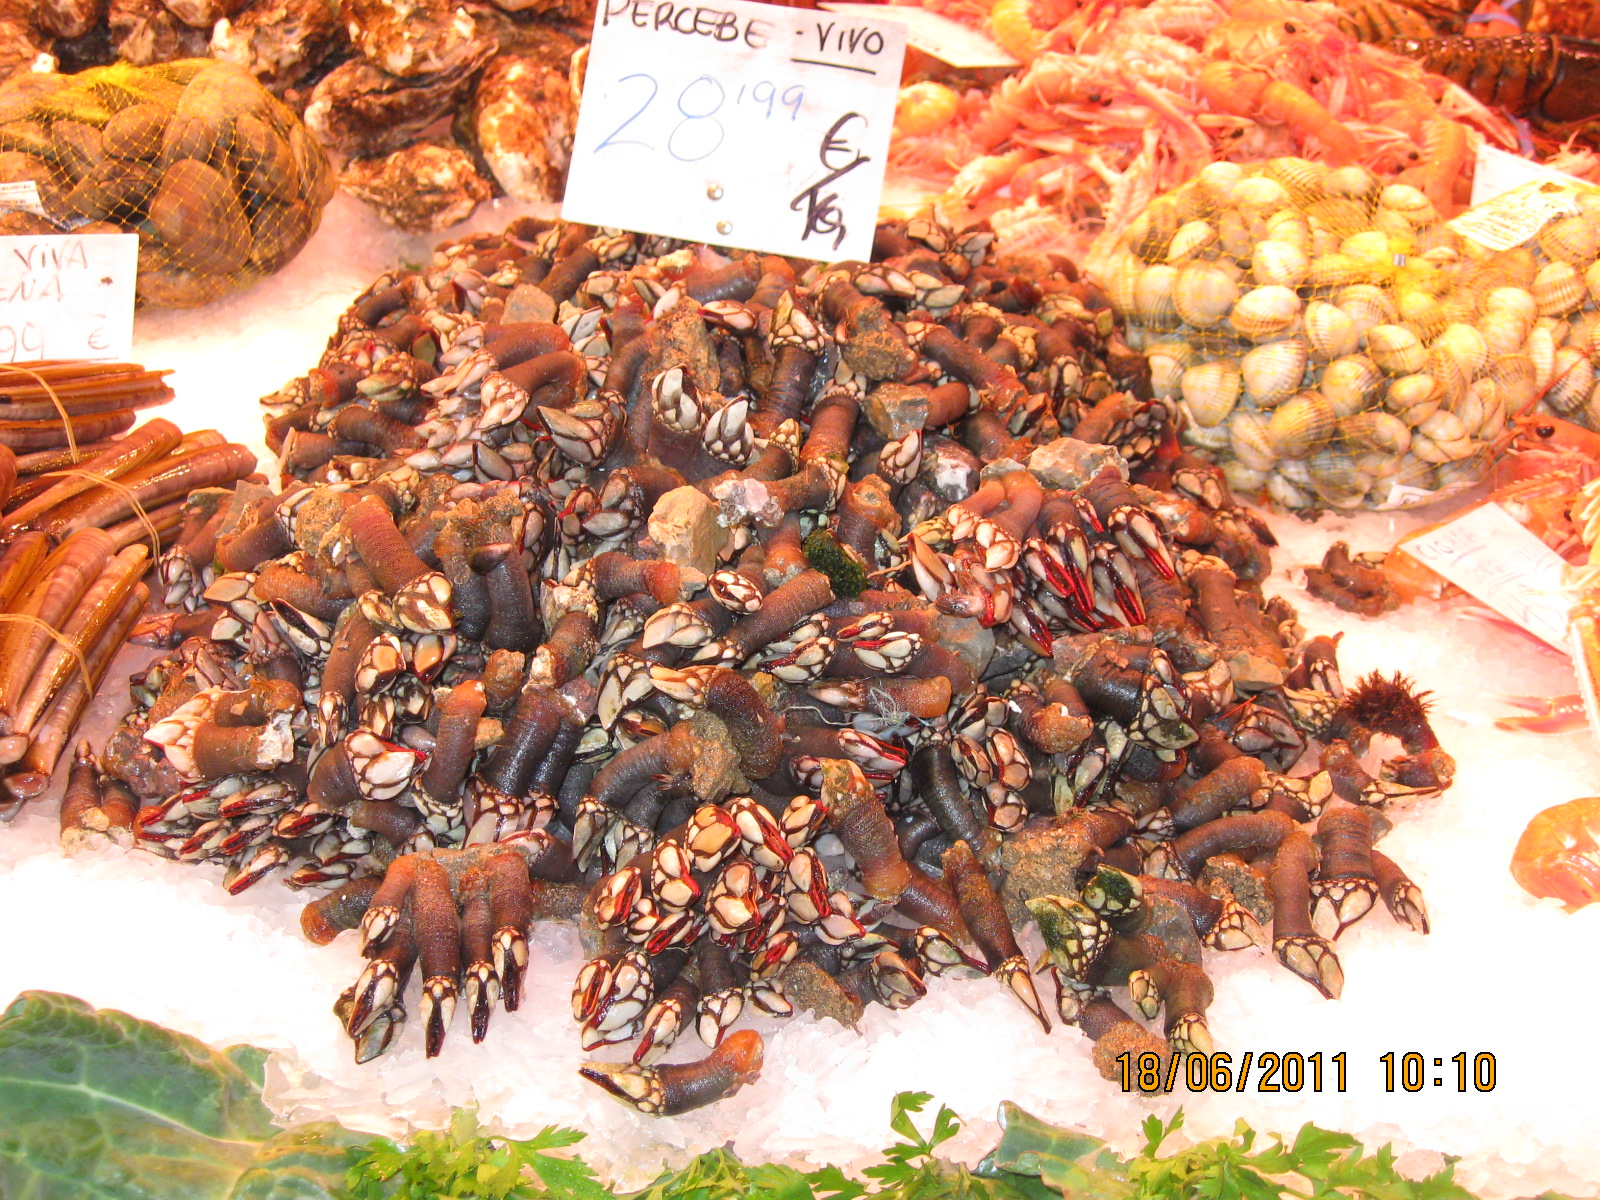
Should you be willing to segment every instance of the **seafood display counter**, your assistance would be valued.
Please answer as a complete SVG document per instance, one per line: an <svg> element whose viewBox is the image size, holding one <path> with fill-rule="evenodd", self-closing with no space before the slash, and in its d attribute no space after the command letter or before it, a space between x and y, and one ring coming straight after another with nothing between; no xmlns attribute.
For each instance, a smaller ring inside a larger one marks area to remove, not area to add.
<svg viewBox="0 0 1600 1200"><path fill-rule="evenodd" d="M266 1101L283 1122L325 1118L384 1133L443 1124L458 1107L513 1135L558 1122L590 1131L585 1157L629 1187L688 1154L724 1145L756 1157L867 1166L891 1095L923 1089L970 1120L951 1152L976 1159L1003 1099L1129 1148L1145 1114L1184 1111L1190 1136L1315 1123L1395 1146L1402 1167L1423 1174L1457 1155L1457 1180L1487 1199L1600 1188L1586 1089L1600 1053L1557 997L1573 993L1596 916L1524 895L1506 869L1519 833L1537 811L1594 789L1587 735L1540 736L1496 724L1504 696L1559 696L1575 690L1566 657L1453 601L1420 600L1377 619L1354 617L1309 595L1304 571L1336 543L1385 548L1441 513L1256 515L1232 502L1219 472L1179 482L1145 409L1111 412L1092 388L1130 369L1064 279L999 268L986 242L959 249L968 281L916 302L994 324L961 339L907 323L870 270L783 276L784 263L560 237L504 206L480 214L485 235L435 260L338 195L303 253L270 281L202 312L141 314L134 356L172 369L167 420L213 427L306 480L289 540L263 525L279 481L217 545L224 572L161 575L179 624L204 610L210 646L149 669L157 650L126 647L80 732L121 775L174 771L172 796L140 815L141 850L106 844L63 856L54 806L29 804L0 835L0 905L10 912L0 990L56 989L223 1044L270 1049ZM497 321L425 369L399 344L407 313L484 312L492 256L513 244L564 300L627 277L637 292L606 328ZM902 353L937 361L965 397L1055 375L1046 411L953 440L937 432L948 385L890 385ZM331 522L369 576L360 606L310 585L317 505L344 512L327 472L359 463L350 513ZM335 400L328 434L281 402L334 342L368 345L361 397ZM1017 358L1012 309L971 303L977 286L1032 287L1083 335ZM701 405L761 306L768 375L746 412ZM753 539L718 562L724 526L669 522L664 497L706 489ZM1144 1092L1116 1061L1173 1046L1208 1068L1166 1092ZM550 441L479 439L475 458L438 429L488 426L533 404ZM938 227L902 225L884 233L889 260L937 255ZM508 569L535 512L539 591L518 590ZM578 353L613 391L563 397L563 373ZM359 472L405 460L393 509ZM1131 485L1099 448L1056 435L1096 431L1134 465ZM901 541L893 501L916 487L929 496ZM648 499L582 484L590 459ZM815 398L801 385L835 352L847 363ZM440 514L427 561L418 558L414 512ZM279 669L319 683L317 704L279 686ZM493 666L514 653L528 664L506 687ZM834 509L828 535L787 518ZM350 652L346 607L373 627ZM295 742L323 752L297 783ZM426 289L384 271L419 261ZM613 409L648 360L643 397ZM784 428L786 402L810 418L804 435ZM642 559L606 553L645 531ZM844 464L852 438L876 475ZM1179 760L1197 768L1170 790L1164 778ZM550 863L576 852L588 878ZM924 464L959 478L944 495ZM1173 621L1159 646L1138 631Z"/></svg>

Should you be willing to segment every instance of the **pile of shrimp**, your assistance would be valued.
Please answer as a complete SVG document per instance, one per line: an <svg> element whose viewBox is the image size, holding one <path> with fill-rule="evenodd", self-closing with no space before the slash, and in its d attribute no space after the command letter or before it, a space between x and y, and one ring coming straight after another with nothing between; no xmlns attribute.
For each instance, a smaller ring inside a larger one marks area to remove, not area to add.
<svg viewBox="0 0 1600 1200"><path fill-rule="evenodd" d="M951 16L982 27L1025 65L993 89L956 93L941 83L914 83L903 92L890 168L939 194L934 207L956 226L985 217L1012 247L1064 251L1094 270L1149 199L1184 182L1208 162L1296 155L1341 164L1355 162L1423 188L1443 212L1463 206L1479 140L1514 150L1518 143L1513 126L1455 85L1412 62L1341 32L1335 5L1302 0L1156 0L1140 6L1109 0L996 0L981 22L971 1L930 0Z"/></svg>

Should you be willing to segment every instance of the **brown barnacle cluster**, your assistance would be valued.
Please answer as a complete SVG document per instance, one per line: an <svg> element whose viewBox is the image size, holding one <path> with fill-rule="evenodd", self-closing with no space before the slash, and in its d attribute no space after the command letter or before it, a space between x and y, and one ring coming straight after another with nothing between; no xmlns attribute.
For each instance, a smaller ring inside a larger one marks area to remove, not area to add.
<svg viewBox="0 0 1600 1200"><path fill-rule="evenodd" d="M234 891L279 868L293 886L336 886L304 918L316 941L360 925L369 966L335 1010L364 1060L395 1044L407 978L421 962L423 1043L436 1053L460 998L480 1039L496 996L515 1007L530 922L576 917L587 955L571 997L584 1048L633 1044L632 1060L590 1062L584 1077L644 1113L672 1113L719 1099L755 1076L762 1042L738 1020L802 1009L855 1025L868 1005L912 1005L941 974L990 974L1046 1029L1050 1020L1018 941L1039 897L1100 911L1080 888L1115 867L1146 900L1121 915L1115 961L1079 950L1057 961L1058 1011L1102 1042L1136 1024L1104 991L1136 980L1142 1011L1168 1004L1170 1037L1200 1048L1208 993L1196 947L1242 948L1273 920L1290 967L1328 982L1300 950L1354 917L1364 870L1387 872L1349 830L1327 832L1322 862L1277 854L1287 834L1339 802L1368 807L1447 783L1447 759L1417 748L1403 774L1367 775L1360 760L1377 731L1421 742L1427 721L1401 732L1364 684L1345 696L1327 638L1303 644L1293 610L1260 594L1271 538L1209 463L1173 453L1167 414L1114 334L1101 297L1050 258L997 256L990 235L917 222L880 228L873 262L820 265L527 221L439 249L423 269L384 275L345 312L319 365L264 400L283 485L206 498L163 564L169 613L150 628L173 652L133 684L138 706L106 750L105 769L140 795L139 842L178 859L226 862ZM694 1064L655 1061L691 1023L710 1052ZM1308 861L1301 914L1289 878L1273 911L1277 874ZM1290 771L1306 752L1321 756L1313 777Z"/></svg>
<svg viewBox="0 0 1600 1200"><path fill-rule="evenodd" d="M1304 573L1307 591L1316 598L1332 604L1345 611L1368 617L1378 617L1399 607L1401 600L1395 585L1381 567L1381 555L1378 562L1369 561L1366 555L1352 555L1349 546L1341 541L1330 546L1319 566L1305 566Z"/></svg>

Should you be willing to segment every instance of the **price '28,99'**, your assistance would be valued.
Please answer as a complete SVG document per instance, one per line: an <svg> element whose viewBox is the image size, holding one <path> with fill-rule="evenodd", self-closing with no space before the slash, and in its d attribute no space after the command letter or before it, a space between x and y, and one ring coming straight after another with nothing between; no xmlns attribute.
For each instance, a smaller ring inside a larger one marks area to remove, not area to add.
<svg viewBox="0 0 1600 1200"><path fill-rule="evenodd" d="M702 74L683 86L677 95L675 107L681 117L667 134L661 148L679 162L701 162L721 147L727 132L717 116L730 101L728 91L718 79ZM779 85L768 79L752 84L741 84L730 102L736 107L748 105L752 110L763 110L762 120L783 119L780 110L787 109L789 122L797 120L804 102L805 88L797 83L779 91ZM632 145L655 151L657 145L640 137L620 136L646 114L660 94L660 83L654 76L639 71L620 77L619 85L635 82L644 99L632 113L594 148L597 154L608 149Z"/></svg>

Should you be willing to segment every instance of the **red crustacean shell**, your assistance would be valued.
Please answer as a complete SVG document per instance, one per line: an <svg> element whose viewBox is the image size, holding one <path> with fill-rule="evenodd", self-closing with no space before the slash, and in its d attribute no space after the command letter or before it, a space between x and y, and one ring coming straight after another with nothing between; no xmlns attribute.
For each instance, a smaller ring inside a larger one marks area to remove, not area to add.
<svg viewBox="0 0 1600 1200"><path fill-rule="evenodd" d="M1592 795L1545 809L1533 817L1520 838L1509 866L1518 884L1534 896L1559 898L1570 912L1600 899L1600 798Z"/></svg>

